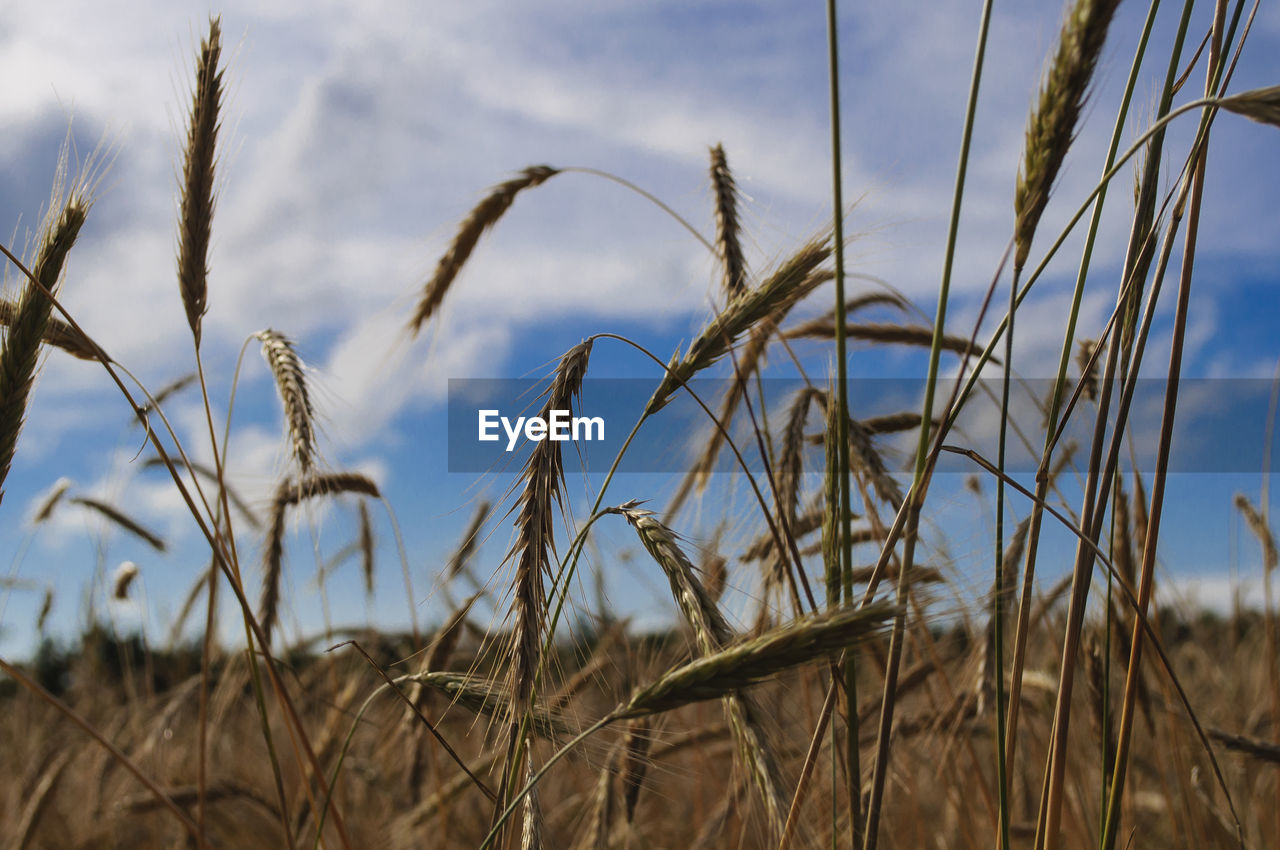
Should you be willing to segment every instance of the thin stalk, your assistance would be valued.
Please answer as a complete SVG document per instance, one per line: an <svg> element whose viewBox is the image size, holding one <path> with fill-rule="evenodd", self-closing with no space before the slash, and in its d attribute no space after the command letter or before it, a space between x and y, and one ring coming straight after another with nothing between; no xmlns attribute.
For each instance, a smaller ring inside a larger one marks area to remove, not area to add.
<svg viewBox="0 0 1280 850"><path fill-rule="evenodd" d="M569 166L557 169L561 173L580 173L599 177L616 183L641 196L660 208L677 222L708 250L714 255L719 255L713 244L704 236L686 219L664 202L654 195L636 184L622 177L606 171L590 167L580 166Z"/></svg>
<svg viewBox="0 0 1280 850"><path fill-rule="evenodd" d="M996 774L998 798L998 848L1010 848L1008 792L1004 689L1004 621L1005 617L1004 554L1005 484L1002 476L997 479L995 535L995 575L992 605L994 652L994 680L996 708ZM997 465L1001 472L1005 472L1011 377L1013 356L1014 321L1019 270L1015 270L1011 281L1009 299L1008 328L1005 337L1005 356L1002 371L1001 416L998 439Z"/></svg>
<svg viewBox="0 0 1280 850"><path fill-rule="evenodd" d="M832 715L834 711L836 694L836 682L832 681L828 688L818 719L818 724L812 737L810 743L787 817L778 850L789 850L799 818L799 812L817 761L819 751ZM833 757L832 762L834 784L836 761ZM833 845L837 836L833 828ZM852 715L856 718L856 706Z"/></svg>
<svg viewBox="0 0 1280 850"><path fill-rule="evenodd" d="M892 553L892 547L903 538L903 533L908 524L909 508L918 491L926 490L945 437L955 425L964 404L977 384L981 369L990 361L1007 325L1007 316L1001 319L986 346L979 355L963 386L957 383L943 415L926 463L926 475L918 487L914 481L889 531L875 568L876 579L870 582L862 604L870 603L879 577L883 572ZM1175 118L1190 110L1220 104L1221 98L1209 98L1194 101L1175 110L1156 123L1134 142L1103 177L1090 193L1064 228L1032 274L1018 291L1016 304L1020 306L1049 263L1087 211L1099 193L1148 139ZM1117 314L1113 312L1107 327L1115 323ZM1061 435L1061 425L1054 437L1055 444Z"/></svg>
<svg viewBox="0 0 1280 850"><path fill-rule="evenodd" d="M1056 428L1062 408L1062 400L1086 281L1110 180L1100 182L1073 293L1052 399L1049 406L1046 431L1046 443L1037 474L1037 495L1042 501L1047 495L1050 466ZM1042 513L1039 501L1033 503L1025 554L1025 562L1016 631L1006 726L1006 775L1011 775L1014 767L1023 670L1033 584L1041 529ZM1152 0L1129 73L1103 170L1104 174L1112 172L1143 59L1161 0ZM1189 19L1191 0L1187 0L1167 75L1161 113L1167 112L1172 83Z"/></svg>
<svg viewBox="0 0 1280 850"><path fill-rule="evenodd" d="M1139 612L1145 616L1150 599L1154 566L1177 400L1202 197L1208 146L1207 130L1214 113L1209 108L1202 119L1202 129L1206 134L1197 149L1198 155L1190 186L1182 269L1171 344L1169 372L1143 556L1139 593ZM1118 825L1130 744L1133 712L1142 657L1143 635L1135 625L1125 686L1113 781L1110 791L1101 846L1106 850L1114 846ZM1215 15L1206 93L1213 93L1221 69L1222 36L1226 15L1226 0L1219 0ZM1242 847L1244 834L1238 835Z"/></svg>
<svg viewBox="0 0 1280 850"><path fill-rule="evenodd" d="M826 0L828 47L832 174L833 227L835 278L835 321L837 424L837 488L839 499L838 534L842 581L847 604L852 598L852 553L849 474L848 415L845 285L841 134L837 11L836 0ZM847 795L852 828L851 845L856 848L862 842L861 783L861 758L859 737L857 733L856 656L849 653L840 669L846 694L846 723Z"/></svg>
<svg viewBox="0 0 1280 850"><path fill-rule="evenodd" d="M221 538L224 525L226 530L224 542L230 557L229 563L236 582L242 582L235 536L233 531L227 487L225 481L225 458L218 444L197 335L193 340L198 379L215 466L217 489L216 497L217 513L214 517L214 534ZM286 847L294 848L293 836L287 820L288 803L284 788L283 776L266 709L265 692L255 652L252 630L246 621L245 635L250 673L259 714L259 719L272 770L274 788L279 802ZM198 822L204 827L205 777L207 737L207 689L206 685L208 656L207 651L203 655L199 734L200 740L198 790ZM214 602L214 575L211 571L207 621L211 619ZM209 639L206 633L205 648L209 648Z"/></svg>
<svg viewBox="0 0 1280 850"><path fill-rule="evenodd" d="M864 836L864 850L874 850L878 841L879 818L887 771L898 673L901 659L908 577L913 560L923 496L921 486L925 477L931 422L952 273L969 156L993 0L984 0L982 16L972 73L950 219L949 229L934 328L912 489L903 506L907 509L903 560L900 569L897 595L900 613L895 617L891 634L876 757ZM885 552L893 549L892 539L885 542Z"/></svg>
<svg viewBox="0 0 1280 850"><path fill-rule="evenodd" d="M1184 263L1175 314L1168 380L1152 490L1146 540L1144 546L1138 605L1139 611L1145 615L1149 605L1156 544L1162 511L1162 505L1181 368L1181 357L1185 338L1186 318L1199 207L1198 192L1193 191L1184 255ZM1134 701L1142 653L1142 631L1135 627L1127 674L1120 729L1117 741L1116 762L1111 785L1101 846L1107 848L1114 846L1127 763ZM1202 186L1203 158L1197 166L1194 186ZM1056 826L1054 809L1049 809L1047 830Z"/></svg>
<svg viewBox="0 0 1280 850"><path fill-rule="evenodd" d="M1122 591L1126 601L1134 610L1136 622L1140 623L1144 633L1151 641L1151 645L1179 700L1194 728L1212 768L1217 782L1226 800L1234 821L1238 825L1240 821L1219 763L1209 740L1209 736L1199 719L1150 620L1139 609L1138 591L1132 587L1101 548L1087 536L1082 527L1048 503L1041 501L1040 506L1044 512L1055 519L1076 538L1079 544L1089 549ZM1007 486L1033 502L1037 499L1034 493L999 471L994 464L973 450L947 445L942 450L967 457L987 472L998 477L1004 477Z"/></svg>
<svg viewBox="0 0 1280 850"><path fill-rule="evenodd" d="M1073 659L1077 648L1094 555L1078 549L1063 657L1052 744L1037 832L1036 847L1055 847L1064 791L1065 756L1070 717L1069 709L1074 669ZM1198 181L1193 172L1183 179L1181 193L1174 209L1165 248L1161 258L1162 269L1153 284L1133 369L1125 388L1106 465L1100 468L1097 462L1105 422L1100 418L1095 428L1094 451L1091 456L1090 470L1101 470L1101 492L1095 497L1094 490L1100 475L1092 472L1087 483L1087 494L1082 524L1095 540L1101 532L1103 506L1108 498L1110 478L1116 468L1122 435L1141 357L1140 353L1154 308L1159 283L1175 231L1181 221L1188 193ZM1199 170L1209 126L1216 110L1209 108L1203 114L1188 162ZM1099 410L1105 409L1120 347L1121 335L1113 333ZM1224 78L1220 51L1216 51L1210 65L1208 91L1221 90L1217 82ZM1219 7L1215 32L1221 33L1226 4ZM1214 107L1219 98L1207 97L1200 101L1201 106ZM1231 26L1232 36L1243 6L1241 2ZM1115 786L1122 784L1123 775L1117 770ZM1181 355L1180 341L1175 339L1174 351ZM1187 239L1193 250L1194 238L1189 232ZM1170 428L1173 410L1166 409ZM1171 386L1166 395L1176 393L1176 387ZM1191 274L1188 268L1184 268L1184 276Z"/></svg>

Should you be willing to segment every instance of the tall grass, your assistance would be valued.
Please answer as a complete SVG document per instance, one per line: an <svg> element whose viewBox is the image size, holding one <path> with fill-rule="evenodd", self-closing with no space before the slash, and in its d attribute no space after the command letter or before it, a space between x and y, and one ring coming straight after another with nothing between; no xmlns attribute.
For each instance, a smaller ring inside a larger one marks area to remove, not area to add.
<svg viewBox="0 0 1280 850"><path fill-rule="evenodd" d="M77 653L0 666L14 684L2 693L12 768L0 791L0 821L15 823L12 846L459 847L1114 847L1124 834L1143 846L1273 846L1280 689L1271 581L1278 557L1268 515L1242 495L1235 504L1262 547L1267 600L1263 618L1179 620L1171 608L1156 609L1155 571L1187 336L1210 131L1218 118L1278 124L1276 88L1230 93L1231 73L1253 16L1218 2L1204 50L1187 61L1192 3L1182 6L1153 119L1124 147L1159 3L1152 3L1139 34L1116 30L1116 0L1071 0L1041 81L1029 81L1025 148L1008 169L1012 217L1005 256L989 257L989 284L971 328L949 321L971 151L989 49L991 2L981 12L933 324L901 320L907 301L892 292L847 292L837 16L828 2L833 224L765 269L749 266L737 183L724 145L710 147L711 238L682 218L717 268L716 307L689 344L663 359L638 342L601 330L566 350L549 380L542 411L577 409L596 346L615 345L663 370L609 472L587 495L595 504L578 517L559 442L536 442L507 499L515 530L505 559L487 564L481 542L502 508L480 505L453 556L430 571L453 613L427 640L418 632L411 570L422 566L401 549L411 634L378 627L297 642L288 622L289 521L320 503L358 502L358 536L316 569L320 588L355 553L369 598L378 564L368 500L383 498L376 480L326 466L306 369L285 332L255 332L279 394L290 462L261 518L227 483L233 398L217 428L201 345L203 317L219 291L209 260L222 89L221 26L214 18L199 51L179 193L177 284L193 345L193 373L151 395L57 303L58 284L91 205L87 180L55 195L28 266L4 248L21 292L0 305L0 486L13 460L43 349L100 362L136 418L209 549L177 626L204 592L204 638L197 648L136 646L91 624ZM1018 312L1085 216L1089 218L1056 370L1040 423L1016 421ZM991 592L965 602L942 567L932 484L943 451L973 464L977 497L994 492ZM645 555L629 568L667 581L672 628L644 636L583 595L578 568L604 524L627 524ZM707 431L663 516L616 489L614 476L637 436L687 392L705 414ZM482 240L517 200L562 172L604 177L672 210L628 180L592 168L533 165L492 189L463 220L406 322L410 338L432 323ZM929 350L920 409L869 417L849 404L849 342ZM1104 49L1134 55L1097 185L1086 199L1056 197L1082 123L1104 113L1087 107ZM1154 345L1170 351L1154 471L1123 462L1138 375ZM1094 255L1109 186L1142 153L1125 255ZM166 543L118 504L58 484L35 513L40 527L58 510L88 509L161 551ZM212 464L194 462L163 412L171 392L199 384ZM745 491L753 523L740 540L720 536L699 556L682 508L700 496L702 516L729 515ZM978 406L978 378L1000 373L996 457L963 442L962 416ZM1084 420L1090 440L1079 506L1069 505L1055 482L1074 461L1065 426ZM1051 555L1047 522L1075 538L1070 575L1041 592L1036 566ZM1085 288L1118 268L1113 310L1103 327L1082 327ZM218 597L229 591L245 627L239 651L214 640ZM1182 246L1172 326L1156 341L1156 319L1175 247ZM1015 473L1008 456L1009 433L1041 446L1033 482ZM890 435L914 432L909 475L896 477ZM781 416L763 374L798 378ZM1164 129L1178 119L1196 128L1190 146L1175 151ZM1047 208L1076 211L1060 233L1039 232ZM698 377L729 376L719 400L700 397ZM1178 96L1193 68L1205 74L1201 97ZM121 600L140 571L130 561L118 575ZM726 451L738 467L733 478L712 475ZM241 552L261 547L261 569L243 568ZM876 309L893 319L850 319Z"/></svg>

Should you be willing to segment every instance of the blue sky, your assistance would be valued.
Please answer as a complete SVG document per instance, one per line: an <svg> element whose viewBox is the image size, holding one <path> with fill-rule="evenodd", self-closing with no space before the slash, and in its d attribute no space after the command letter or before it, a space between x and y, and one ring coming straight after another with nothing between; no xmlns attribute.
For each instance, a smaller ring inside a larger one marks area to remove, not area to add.
<svg viewBox="0 0 1280 850"><path fill-rule="evenodd" d="M331 467L363 469L382 484L404 528L421 619L438 618L442 594L431 582L480 497L500 498L514 479L447 473L443 405L448 378L535 376L589 332L624 332L664 356L702 324L717 286L713 261L693 238L653 207L610 182L564 173L523 197L479 248L428 333L412 341L403 330L419 291L460 220L488 187L531 163L600 167L641 184L711 235L706 147L722 141L743 191L748 261L758 270L830 221L824 9L819 2L274 3L206 6L139 0L129 4L25 3L0 11L0 222L18 245L42 215L59 146L70 130L80 160L100 146L108 166L64 285L64 301L94 337L153 389L192 369L191 346L174 277L176 181L193 58L210 10L223 14L227 88L203 355L217 416L223 416L237 353L249 334L273 326L298 340L324 426L323 452ZM54 630L78 628L94 571L131 559L141 565L146 601L97 608L123 622L165 623L205 561L195 529L170 485L131 461L143 440L99 367L48 357L0 508L8 575L55 587ZM979 3L847 4L841 12L845 157L852 269L884 279L933 313ZM1214 129L1186 372L1205 378L1269 378L1274 368L1280 256L1276 130L1224 115ZM1012 225L1012 189L1029 107L1062 10L1049 2L995 12L960 242L951 329L967 334ZM1224 577L1241 533L1229 507L1235 489L1257 496L1260 469L1252 474L1185 476L1163 560L1176 573ZM1040 251L1095 181L1143 8L1126 3L1113 30L1078 140L1041 228ZM286 466L281 422L267 368L252 350L243 371L232 432L231 469L238 488L262 506ZM1025 375L1044 377L1055 359L1079 241L1073 238L1019 317L1018 360ZM28 540L31 508L60 476L73 478L76 494L109 497L170 539L174 551L161 558L70 505ZM319 627L310 527L327 554L352 534L350 509L315 510L290 539L295 634ZM352 567L333 579L333 620L403 625L406 607L389 525L379 517L380 577L373 606L364 605ZM1113 201L1085 305L1084 333L1105 321L1127 229L1127 205ZM1235 91L1280 81L1280 11L1262 8L1236 74ZM0 592L0 652L29 649L39 591ZM607 572L621 610L661 617L661 582L633 575L635 564ZM196 395L187 393L166 408L194 457L210 457ZM594 378L650 375L653 369L627 350L601 342L591 365ZM920 358L853 350L854 375L919 375ZM638 475L617 486L618 501L669 492L667 477ZM498 514L479 567L497 569L511 526ZM730 498L731 531L746 533L749 508L740 492ZM972 506L955 486L938 503L972 519ZM1239 545L1240 573L1257 577L1256 546ZM1138 84L1139 112L1148 111L1160 70ZM991 541L959 539L951 548L980 559ZM1154 35L1153 56L1166 49L1172 26L1169 10ZM1175 125L1170 148L1185 151L1191 120ZM1147 367L1158 377L1166 353L1154 344ZM573 504L583 508L583 480L570 475ZM245 536L246 563L257 564L257 541ZM1208 9L1198 11L1192 33L1204 32ZM1168 329L1171 298L1157 327Z"/></svg>

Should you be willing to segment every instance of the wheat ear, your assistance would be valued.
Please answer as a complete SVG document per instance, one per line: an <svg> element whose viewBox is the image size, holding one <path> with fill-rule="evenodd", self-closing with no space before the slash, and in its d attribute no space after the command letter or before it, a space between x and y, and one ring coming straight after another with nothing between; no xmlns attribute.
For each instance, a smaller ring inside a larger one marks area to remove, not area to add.
<svg viewBox="0 0 1280 850"><path fill-rule="evenodd" d="M722 287L731 299L746 288L747 271L739 239L739 224L737 212L737 201L738 191L722 145L718 144L710 149L710 176L715 203L716 235L716 245L723 267Z"/></svg>
<svg viewBox="0 0 1280 850"><path fill-rule="evenodd" d="M853 323L846 325L846 334L848 338L878 343L928 347L932 345L933 329L929 326L876 323ZM784 336L789 339L800 338L833 339L835 335L835 323L831 317L823 317L800 324L786 330ZM983 350L965 338L951 335L943 335L940 345L942 349L973 356L979 355ZM991 362L999 362L994 357Z"/></svg>
<svg viewBox="0 0 1280 850"><path fill-rule="evenodd" d="M60 477L46 493L36 510L32 521L32 525L39 525L46 521L52 516L53 512L74 483L68 478Z"/></svg>
<svg viewBox="0 0 1280 850"><path fill-rule="evenodd" d="M1264 568L1268 574L1275 570L1280 563L1280 554L1268 522L1254 506L1247 496L1239 492L1234 498L1235 506L1245 519L1249 528L1258 539L1262 547Z"/></svg>
<svg viewBox="0 0 1280 850"><path fill-rule="evenodd" d="M902 500L901 490L897 482L889 473L882 457L875 447L872 438L872 433L858 421L849 416L847 426L849 441L849 461L853 472L871 483L878 497L892 506L895 511L900 507ZM824 409L828 410L835 405L829 395L824 392Z"/></svg>
<svg viewBox="0 0 1280 850"><path fill-rule="evenodd" d="M622 750L619 746L600 771L591 801L590 817L575 850L608 850L609 846L610 828L616 803L614 776L617 769L617 761Z"/></svg>
<svg viewBox="0 0 1280 850"><path fill-rule="evenodd" d="M809 243L787 260L768 278L755 288L742 291L729 302L721 312L710 321L682 355L678 350L673 357L663 378L646 408L646 413L652 414L666 405L674 393L698 372L712 365L727 353L739 337L765 320L782 315L817 286L831 278L830 272L819 268L830 256L829 240L822 238Z"/></svg>
<svg viewBox="0 0 1280 850"><path fill-rule="evenodd" d="M101 500L89 497L73 497L70 502L87 508L99 514L114 524L143 540L160 553L166 552L166 542L157 534L149 530L114 506Z"/></svg>
<svg viewBox="0 0 1280 850"><path fill-rule="evenodd" d="M54 601L54 595L52 587L46 587L43 592L41 605L37 615L36 628L37 633L43 636L49 615L50 615Z"/></svg>
<svg viewBox="0 0 1280 850"><path fill-rule="evenodd" d="M557 509L562 510L563 469L559 442L544 440L535 445L523 473L523 488L518 505L516 542L506 559L515 562L513 611L514 625L509 652L512 699L505 775L509 781L514 778L517 760L526 753L522 719L530 708L534 686L541 664L542 629L546 615L545 578L551 570L550 554L554 548L553 516ZM548 418L552 410L571 410L580 392L593 343L587 339L562 356L551 385L542 416ZM525 800L525 837L536 836L539 817L532 795Z"/></svg>
<svg viewBox="0 0 1280 850"><path fill-rule="evenodd" d="M293 341L279 331L266 329L254 335L262 343L262 353L271 370L284 408L293 456L300 472L305 475L312 471L315 461L314 411L310 400L302 362L295 350Z"/></svg>
<svg viewBox="0 0 1280 850"><path fill-rule="evenodd" d="M219 130L222 72L218 67L221 49L220 19L210 19L209 35L202 43L188 133L183 172L178 265L180 292L190 328L197 348L201 339L202 319L207 309L207 260L211 223L215 202L213 188L215 177L216 141Z"/></svg>
<svg viewBox="0 0 1280 850"><path fill-rule="evenodd" d="M635 691L630 699L609 716L613 719L626 719L670 711L695 702L715 699L750 686L790 668L819 661L822 657L849 647L881 632L900 609L891 603L880 602L859 608L840 608L832 612L797 619L754 638L734 644L712 655L705 656L668 671L653 682Z"/></svg>
<svg viewBox="0 0 1280 850"><path fill-rule="evenodd" d="M471 254L481 235L505 214L521 191L538 186L560 171L544 164L523 169L520 176L497 185L464 219L451 245L439 261L434 273L424 287L421 297L410 324L411 331L415 336L436 311L457 275Z"/></svg>
<svg viewBox="0 0 1280 850"><path fill-rule="evenodd" d="M18 300L14 316L0 350L0 488L6 478L12 462L38 365L40 345L48 329L53 303L28 280ZM88 199L74 192L57 213L51 210L44 224L36 257L31 269L33 277L50 293L56 292L66 256L74 243L85 220L89 206Z"/></svg>
<svg viewBox="0 0 1280 850"><path fill-rule="evenodd" d="M466 570L477 546L479 539L480 532L491 509L491 504L487 501L482 500L477 506L457 548L450 558L446 568L446 576L450 579L455 578Z"/></svg>
<svg viewBox="0 0 1280 850"><path fill-rule="evenodd" d="M358 539L361 556L361 570L367 597L372 598L374 593L375 573L375 539L373 531L371 518L366 501L360 501L359 506L359 535Z"/></svg>
<svg viewBox="0 0 1280 850"><path fill-rule="evenodd" d="M434 671L413 674L400 681L417 683L446 696L451 702L460 706L473 714L499 719L509 716L511 709L511 701L509 693L501 684L466 674ZM554 742L571 737L575 732L563 715L539 703L534 707L532 728L540 736Z"/></svg>
<svg viewBox="0 0 1280 850"><path fill-rule="evenodd" d="M297 481L285 480L277 487L270 512L267 535L263 556L263 580L259 619L268 647L278 618L280 584L283 562L283 545L287 508L305 500L322 496L349 493L367 496L371 498L382 498L377 485L368 477L358 473L330 473L310 476Z"/></svg>
<svg viewBox="0 0 1280 850"><path fill-rule="evenodd" d="M1028 257L1032 240L1060 167L1073 140L1076 126L1094 70L1119 0L1076 0L1070 5L1060 36L1058 47L1041 87L1038 101L1030 117L1026 131L1025 151L1015 190L1015 269L1022 270Z"/></svg>
<svg viewBox="0 0 1280 850"><path fill-rule="evenodd" d="M694 567L679 545L675 535L650 512L629 503L610 510L621 513L636 530L642 544L667 576L673 594L686 620L693 630L699 653L704 657L711 656L733 642L736 637L708 592L698 579ZM735 736L739 752L761 796L770 826L775 836L780 836L783 825L783 814L790 804L780 790L783 786L778 760L761 721L764 713L748 693L732 692L723 696L726 715Z"/></svg>
<svg viewBox="0 0 1280 850"><path fill-rule="evenodd" d="M97 361L100 350L93 343L67 323L51 315L42 336L42 342L59 349L81 360ZM18 305L9 299L0 298L0 324L11 328L17 319L18 313Z"/></svg>
<svg viewBox="0 0 1280 850"><path fill-rule="evenodd" d="M778 508L780 513L785 515L787 529L794 524L797 513L803 469L803 458L805 447L805 436L804 427L807 420L811 403L826 400L823 392L811 387L807 387L798 391L793 398L788 414L787 424L782 436L782 443L778 464Z"/></svg>
<svg viewBox="0 0 1280 850"><path fill-rule="evenodd" d="M112 598L118 601L128 600L130 587L139 574L139 567L132 561L124 561L118 567L113 575L112 592Z"/></svg>

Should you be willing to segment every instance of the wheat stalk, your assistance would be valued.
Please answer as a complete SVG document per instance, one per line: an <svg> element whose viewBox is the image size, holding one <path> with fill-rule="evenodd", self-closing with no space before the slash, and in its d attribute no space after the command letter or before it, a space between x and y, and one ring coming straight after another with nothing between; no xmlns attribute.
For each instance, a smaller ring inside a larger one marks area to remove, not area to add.
<svg viewBox="0 0 1280 850"><path fill-rule="evenodd" d="M179 236L178 274L181 295L190 328L198 349L201 338L202 319L207 309L207 257L215 202L213 188L215 178L216 142L219 126L222 72L218 67L221 49L220 19L211 18L209 36L202 42L188 133L183 173Z"/></svg>
<svg viewBox="0 0 1280 850"><path fill-rule="evenodd" d="M315 441L313 425L314 413L307 387L303 365L294 348L294 343L285 335L272 329L266 329L254 335L262 344L262 353L271 370L283 405L294 458L300 472L304 475L312 471L315 461Z"/></svg>
<svg viewBox="0 0 1280 850"><path fill-rule="evenodd" d="M933 328L921 325L907 325L876 323L856 323L846 325L846 334L848 338L880 343L928 347L932 345ZM823 317L802 323L786 330L784 336L789 339L800 338L833 339L835 335L835 321L829 317ZM965 338L951 335L943 335L940 348L957 353L976 356L983 350ZM997 359L991 357L991 362L998 363Z"/></svg>
<svg viewBox="0 0 1280 850"><path fill-rule="evenodd" d="M524 169L518 177L499 184L465 218L449 248L439 261L434 273L424 287L421 298L410 323L411 332L416 335L436 311L457 275L471 254L481 235L503 216L521 191L538 186L560 171L544 164Z"/></svg>

